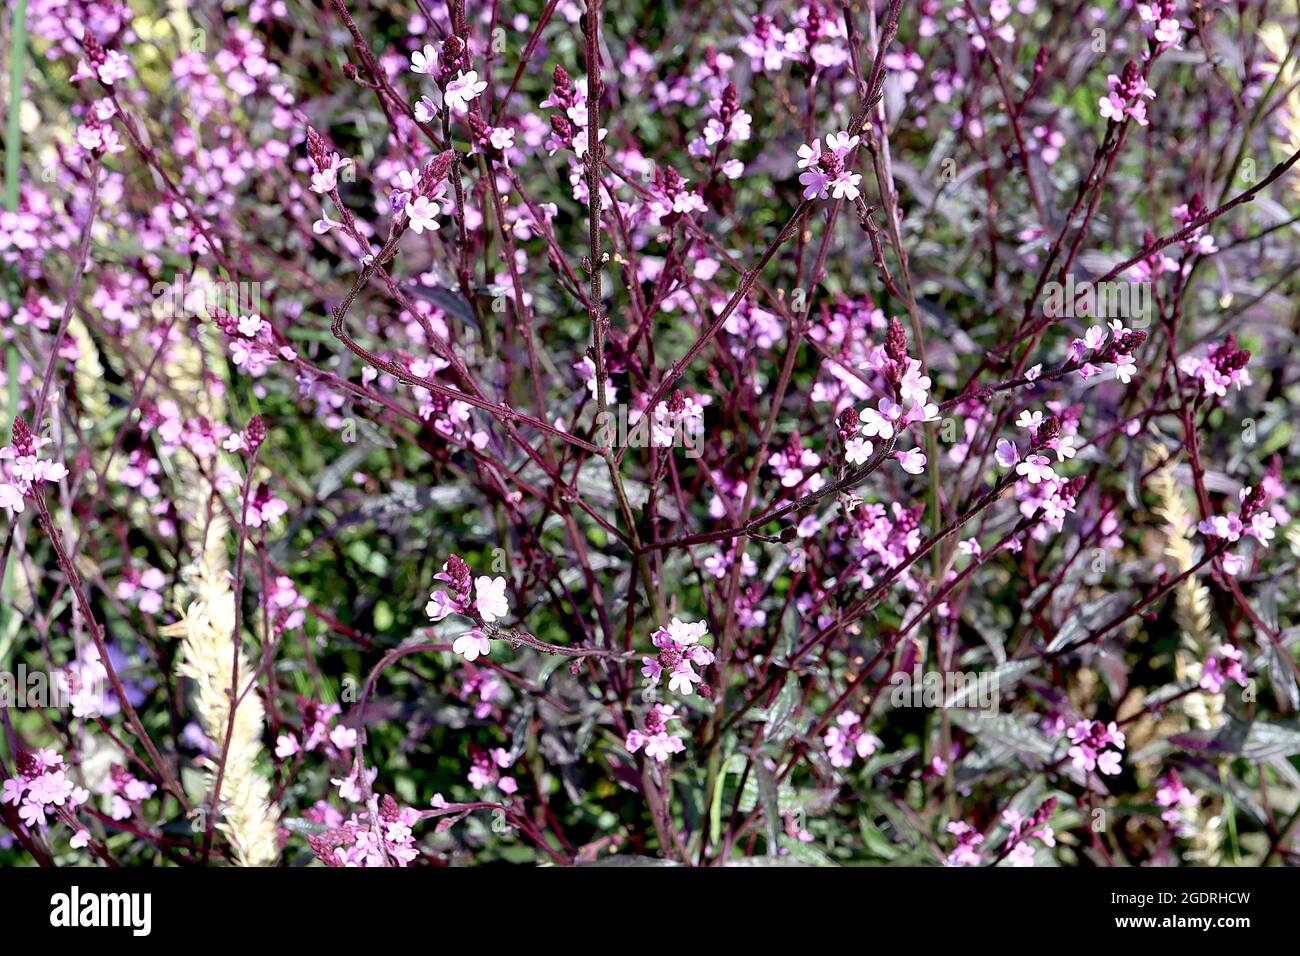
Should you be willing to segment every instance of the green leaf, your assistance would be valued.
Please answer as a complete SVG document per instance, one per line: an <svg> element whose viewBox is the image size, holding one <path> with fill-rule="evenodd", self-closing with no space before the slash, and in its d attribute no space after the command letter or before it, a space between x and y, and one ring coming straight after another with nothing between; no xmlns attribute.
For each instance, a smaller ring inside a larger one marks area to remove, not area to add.
<svg viewBox="0 0 1300 956"><path fill-rule="evenodd" d="M744 761L744 756L738 753L733 753L726 758L721 766L715 786L709 813L710 841L715 845L719 844L721 833L721 814L723 795L727 776L731 773L739 774L743 773Z"/></svg>

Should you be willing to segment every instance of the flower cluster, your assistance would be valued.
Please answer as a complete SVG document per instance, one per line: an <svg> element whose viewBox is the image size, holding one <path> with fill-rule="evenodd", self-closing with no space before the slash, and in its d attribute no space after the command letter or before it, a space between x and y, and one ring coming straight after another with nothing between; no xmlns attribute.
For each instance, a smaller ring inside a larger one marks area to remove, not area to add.
<svg viewBox="0 0 1300 956"><path fill-rule="evenodd" d="M834 724L826 730L823 740L832 766L843 769L851 766L855 756L864 759L872 755L882 745L878 737L866 730L860 715L852 712L845 712L838 715Z"/></svg>
<svg viewBox="0 0 1300 956"><path fill-rule="evenodd" d="M815 140L798 148L799 168L805 170L798 179L804 187L803 198L807 200L818 198L824 199L831 194L835 199L856 200L860 194L861 175L851 171L845 164L850 152L860 143L860 137L843 130L825 135L826 150L822 150L820 140Z"/></svg>
<svg viewBox="0 0 1300 956"><path fill-rule="evenodd" d="M654 703L645 716L644 728L640 730L633 728L627 734L625 744L629 752L634 754L644 746L646 756L660 763L666 762L672 754L683 752L685 748L682 738L670 733L667 726L669 721L679 720L672 707Z"/></svg>
<svg viewBox="0 0 1300 956"><path fill-rule="evenodd" d="M1184 784L1177 770L1171 768L1166 775L1157 782L1156 804L1162 808L1161 819L1173 829L1177 835L1187 835L1189 830L1186 818L1188 811L1196 807L1199 803L1197 796Z"/></svg>
<svg viewBox="0 0 1300 956"><path fill-rule="evenodd" d="M1183 27L1177 18L1176 0L1153 0L1153 3L1137 3L1137 9L1145 30L1149 33L1153 41L1162 48L1173 49L1182 49L1181 43Z"/></svg>
<svg viewBox="0 0 1300 956"><path fill-rule="evenodd" d="M657 656L644 656L642 672L648 686L657 685L665 672L669 675L668 690L686 696L691 695L698 683L701 692L707 695L709 689L693 666L706 667L714 662L713 652L698 642L709 633L707 621L686 622L674 617L668 626L659 628L652 636L651 641L659 650Z"/></svg>
<svg viewBox="0 0 1300 956"><path fill-rule="evenodd" d="M1126 743L1126 736L1114 721L1107 724L1094 720L1080 720L1067 729L1067 736L1071 744L1068 753L1073 765L1076 769L1088 772L1095 770L1107 775L1116 775L1120 773L1122 756Z"/></svg>
<svg viewBox="0 0 1300 956"><path fill-rule="evenodd" d="M957 844L945 860L945 865L951 867L979 867L983 861L979 849L985 841L984 835L965 821L950 821L946 827L947 832L957 837Z"/></svg>
<svg viewBox="0 0 1300 956"><path fill-rule="evenodd" d="M1231 643L1223 643L1218 647L1217 652L1209 656L1203 664L1199 685L1203 689L1213 694L1221 693L1226 681L1232 681L1242 688L1247 687L1248 679L1242 663L1243 657L1242 652Z"/></svg>
<svg viewBox="0 0 1300 956"><path fill-rule="evenodd" d="M0 801L18 807L18 815L24 825L33 830L44 830L48 826L47 817L54 816L73 828L72 847L79 848L89 844L89 833L76 819L74 810L89 801L90 795L85 788L77 786L68 774L68 769L61 754L49 749L43 749L36 752L20 751L16 758L17 775L4 781Z"/></svg>
<svg viewBox="0 0 1300 956"><path fill-rule="evenodd" d="M1099 112L1101 117L1112 122L1122 122L1130 118L1140 126L1148 125L1145 99L1154 99L1156 94L1148 85L1135 62L1129 61L1120 75L1110 74L1106 77L1111 90L1099 100Z"/></svg>
<svg viewBox="0 0 1300 956"><path fill-rule="evenodd" d="M264 375L270 366L279 360L293 362L297 355L288 344L279 341L270 323L258 314L232 315L221 309L215 309L212 322L228 337L231 360L235 366L255 378Z"/></svg>
<svg viewBox="0 0 1300 956"><path fill-rule="evenodd" d="M39 493L42 482L60 483L69 474L67 469L62 463L39 459L37 451L50 443L49 439L32 435L27 423L21 418L16 418L12 427L12 444L0 448L0 507L12 514L24 512L25 499Z"/></svg>
<svg viewBox="0 0 1300 956"><path fill-rule="evenodd" d="M495 786L502 794L511 795L518 791L518 784L512 776L502 774L501 771L510 767L514 760L508 751L500 747L489 750L471 748L471 768L468 774L468 782L476 790L485 790Z"/></svg>
<svg viewBox="0 0 1300 956"><path fill-rule="evenodd" d="M283 759L313 752L320 748L332 759L344 758L356 746L357 738L356 729L336 720L342 712L338 704L320 704L313 700L300 700L302 707L302 723L300 729L277 736L275 753L278 758Z"/></svg>
<svg viewBox="0 0 1300 956"><path fill-rule="evenodd" d="M385 795L380 802L377 817L373 821L370 811L354 812L347 821L320 834L309 836L308 843L317 859L327 867L406 867L421 855L413 837L413 828L421 819L421 813L411 808L400 808L390 795Z"/></svg>
<svg viewBox="0 0 1300 956"><path fill-rule="evenodd" d="M560 148L572 148L578 161L585 157L589 144L589 112L586 92L582 85L575 84L564 69L558 65L552 74L553 86L551 93L539 106L543 109L553 109L561 111L550 116L551 135L546 144L547 152L553 156ZM604 142L608 130L601 128L598 134L600 141Z"/></svg>
<svg viewBox="0 0 1300 956"><path fill-rule="evenodd" d="M1056 810L1058 800L1054 797L1047 800L1028 818L1010 808L1003 812L1001 819L1010 829L1003 851L1011 865L1018 867L1034 866L1034 848L1029 840L1037 840L1042 846L1050 849L1056 845L1055 834L1050 821Z"/></svg>
<svg viewBox="0 0 1300 956"><path fill-rule="evenodd" d="M1208 516L1198 523L1198 530L1208 537L1217 538L1229 542L1234 542L1245 536L1253 537L1262 547L1268 547L1275 534L1277 519L1266 507L1268 496L1263 483L1257 486L1245 486L1239 492L1240 511L1233 514Z"/></svg>
<svg viewBox="0 0 1300 956"><path fill-rule="evenodd" d="M451 113L462 116L467 115L471 103L487 89L487 80L480 80L477 71L464 69L469 63L468 49L458 36L452 35L443 41L441 52L432 44L427 44L410 55L410 70L416 74L433 76L437 85L442 92L443 104ZM436 113L436 106L426 97L421 97L414 108L419 122L430 122Z"/></svg>
<svg viewBox="0 0 1300 956"><path fill-rule="evenodd" d="M353 160L341 157L338 152L330 150L322 136L314 128L308 127L306 141L308 157L313 167L311 178L311 190L319 194L330 194L337 190L340 172L353 166Z"/></svg>
<svg viewBox="0 0 1300 956"><path fill-rule="evenodd" d="M506 594L507 582L504 577L479 576L473 579L468 567L457 555L451 555L435 578L448 584L450 589L432 592L424 611L435 624L452 613L472 618L479 625L490 625L510 614L509 600ZM470 662L490 652L490 641L480 626L458 637L453 644L453 650Z"/></svg>
<svg viewBox="0 0 1300 956"><path fill-rule="evenodd" d="M1083 337L1072 340L1069 351L1070 360L1079 364L1078 373L1081 378L1087 379L1102 373L1103 369L1098 366L1114 365L1116 378L1124 384L1129 384L1137 370L1134 354L1146 339L1147 332L1127 329L1119 319L1109 322L1109 327L1098 325L1089 326Z"/></svg>
<svg viewBox="0 0 1300 956"><path fill-rule="evenodd" d="M142 803L153 797L157 790L156 785L140 779L119 765L113 764L100 792L108 796L109 806L108 812L112 819L119 821L128 819L140 812Z"/></svg>
<svg viewBox="0 0 1300 956"><path fill-rule="evenodd" d="M1238 390L1253 383L1247 366L1251 357L1251 353L1238 347L1235 336L1230 332L1223 342L1212 345L1205 355L1200 357L1184 356L1178 365L1181 372L1198 380L1205 393L1212 396L1225 397L1229 386Z"/></svg>
<svg viewBox="0 0 1300 956"><path fill-rule="evenodd" d="M838 422L839 435L847 464L863 465L874 453L873 438L894 439L909 426L938 420L938 408L930 399L931 378L923 372L921 361L908 357L908 337L897 319L890 319L884 345L873 346L860 368L882 375L889 394L879 399L877 405L852 414L842 413ZM895 452L893 456L907 474L922 474L927 463L926 455L917 449Z"/></svg>

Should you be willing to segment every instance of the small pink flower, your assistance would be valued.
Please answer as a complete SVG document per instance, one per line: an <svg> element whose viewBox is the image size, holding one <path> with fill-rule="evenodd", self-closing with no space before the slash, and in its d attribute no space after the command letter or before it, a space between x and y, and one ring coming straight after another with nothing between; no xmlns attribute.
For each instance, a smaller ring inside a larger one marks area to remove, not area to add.
<svg viewBox="0 0 1300 956"><path fill-rule="evenodd" d="M486 81L479 81L477 71L472 70L467 73L461 73L447 85L444 95L444 102L448 108L459 114L467 113L469 104L486 90L487 86Z"/></svg>
<svg viewBox="0 0 1300 956"><path fill-rule="evenodd" d="M904 452L895 452L894 456L898 461L903 470L908 474L919 475L923 473L928 459L919 449L914 448Z"/></svg>
<svg viewBox="0 0 1300 956"><path fill-rule="evenodd" d="M1016 473L1026 478L1030 484L1037 484L1042 481L1056 477L1048 458L1041 455L1030 455L1016 466Z"/></svg>

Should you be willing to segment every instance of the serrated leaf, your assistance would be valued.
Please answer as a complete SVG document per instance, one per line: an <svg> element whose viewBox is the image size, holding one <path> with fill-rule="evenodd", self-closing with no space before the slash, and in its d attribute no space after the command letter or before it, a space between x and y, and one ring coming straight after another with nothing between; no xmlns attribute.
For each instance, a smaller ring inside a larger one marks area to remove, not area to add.
<svg viewBox="0 0 1300 956"><path fill-rule="evenodd" d="M767 714L765 735L767 739L779 742L789 735L782 735L781 731L802 698L798 678L792 673L787 675L786 680Z"/></svg>
<svg viewBox="0 0 1300 956"><path fill-rule="evenodd" d="M1002 664L991 670L975 675L977 679L966 682L942 703L944 708L965 708L977 692L981 681L991 684L995 700L993 706L997 706L996 698L1001 692L1003 688L1013 686L1025 675L1039 667L1040 660L1017 660Z"/></svg>
<svg viewBox="0 0 1300 956"><path fill-rule="evenodd" d="M1058 651L1083 638L1093 629L1111 619L1123 607L1131 606L1133 602L1132 596L1122 593L1109 593L1101 598L1084 604L1078 611L1070 614L1049 643L1047 649L1049 653Z"/></svg>

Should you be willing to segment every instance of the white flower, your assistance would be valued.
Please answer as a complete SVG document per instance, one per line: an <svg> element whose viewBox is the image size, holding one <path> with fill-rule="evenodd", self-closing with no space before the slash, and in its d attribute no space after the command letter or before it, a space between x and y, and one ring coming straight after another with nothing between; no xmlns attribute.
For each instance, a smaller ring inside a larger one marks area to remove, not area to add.
<svg viewBox="0 0 1300 956"><path fill-rule="evenodd" d="M671 639L680 645L689 645L694 644L708 633L708 626L706 620L692 623L683 621L679 618L674 617L667 630Z"/></svg>
<svg viewBox="0 0 1300 956"><path fill-rule="evenodd" d="M809 169L817 165L820 159L821 153L821 146L819 140L814 140L809 144L800 146L798 150L799 161L798 168L803 169Z"/></svg>
<svg viewBox="0 0 1300 956"><path fill-rule="evenodd" d="M861 433L867 437L878 437L887 439L893 436L894 432L893 424L875 409L868 407L859 416Z"/></svg>
<svg viewBox="0 0 1300 956"><path fill-rule="evenodd" d="M873 452L873 443L861 437L855 437L848 440L845 444L845 459L849 464L856 465L866 464Z"/></svg>
<svg viewBox="0 0 1300 956"><path fill-rule="evenodd" d="M432 121L437 114L437 108L433 101L427 96L421 96L414 106L414 114L418 122L423 123L428 123Z"/></svg>
<svg viewBox="0 0 1300 956"><path fill-rule="evenodd" d="M895 452L895 456L905 472L914 475L919 475L923 473L927 460L926 456L916 448L904 452Z"/></svg>
<svg viewBox="0 0 1300 956"><path fill-rule="evenodd" d="M468 104L485 91L487 86L486 81L479 81L477 71L470 71L466 73L461 73L448 84L444 93L444 102L447 107L458 113L468 113Z"/></svg>
<svg viewBox="0 0 1300 956"><path fill-rule="evenodd" d="M0 507L12 513L22 513L25 508L23 496L21 492L10 483L0 483Z"/></svg>
<svg viewBox="0 0 1300 956"><path fill-rule="evenodd" d="M856 136L850 136L846 130L831 134L827 134L826 139L826 143L829 149L841 155L856 146L860 142L860 137Z"/></svg>
<svg viewBox="0 0 1300 956"><path fill-rule="evenodd" d="M311 177L311 189L315 192L322 194L328 193L336 188L338 181L338 172L352 165L352 159L343 159L336 153L330 157L327 165L317 170Z"/></svg>
<svg viewBox="0 0 1300 956"><path fill-rule="evenodd" d="M846 171L841 171L831 183L832 196L836 199L846 199L851 201L857 199L860 194L858 186L862 178L859 174Z"/></svg>
<svg viewBox="0 0 1300 956"><path fill-rule="evenodd" d="M437 218L439 207L425 196L419 196L412 202L408 204L405 210L409 219L410 228L417 234L422 234L425 229L436 231L440 228Z"/></svg>
<svg viewBox="0 0 1300 956"><path fill-rule="evenodd" d="M454 642L452 648L455 653L461 655L468 661L472 662L480 656L487 656L490 652L490 643L488 639L481 631L474 629L459 637ZM497 578L502 581L504 586L504 579Z"/></svg>
<svg viewBox="0 0 1300 956"><path fill-rule="evenodd" d="M1023 476L1032 484L1036 484L1044 480L1056 477L1048 458L1040 455L1030 455L1016 466L1016 473Z"/></svg>
<svg viewBox="0 0 1300 956"><path fill-rule="evenodd" d="M509 614L509 605L505 592L507 582L505 578L500 576L494 577L480 576L475 579L475 606L485 622L490 623Z"/></svg>
<svg viewBox="0 0 1300 956"><path fill-rule="evenodd" d="M995 454L995 458L998 464L1006 468L1010 468L1018 462L1019 458L1019 453L1016 444L1006 439L999 439L997 443Z"/></svg>
<svg viewBox="0 0 1300 956"><path fill-rule="evenodd" d="M689 696L693 694L693 685L701 682L701 678L696 674L688 660L682 660L677 666L670 677L669 684L669 690L684 696Z"/></svg>
<svg viewBox="0 0 1300 956"><path fill-rule="evenodd" d="M1044 420L1043 412L1039 411L1030 412L1024 409L1020 414L1015 423L1018 427L1033 431L1037 430Z"/></svg>
<svg viewBox="0 0 1300 956"><path fill-rule="evenodd" d="M414 52L411 56L411 71L420 74L432 74L438 67L438 53L436 47L431 44L426 44L421 51Z"/></svg>

